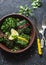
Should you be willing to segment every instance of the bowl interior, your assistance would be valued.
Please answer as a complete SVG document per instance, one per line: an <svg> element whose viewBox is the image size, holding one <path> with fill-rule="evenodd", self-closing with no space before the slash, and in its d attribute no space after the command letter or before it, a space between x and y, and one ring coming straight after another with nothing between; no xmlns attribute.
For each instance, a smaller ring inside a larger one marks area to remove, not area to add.
<svg viewBox="0 0 46 65"><path fill-rule="evenodd" d="M31 21L32 20L30 20L26 17L22 15L14 14L10 14L8 15L3 17L0 21L0 27L4 21L4 19L8 18L6 17L10 17L19 18L20 20L24 19L28 21L31 26L32 31L31 32L31 36L29 44L27 47L21 50L17 50L16 52L12 51L10 50L12 49L10 49L1 43L0 42L0 47L6 51L9 52L14 53L18 53L22 52L26 50L30 47L32 46L30 45L32 45L35 38L35 32L34 27Z"/></svg>

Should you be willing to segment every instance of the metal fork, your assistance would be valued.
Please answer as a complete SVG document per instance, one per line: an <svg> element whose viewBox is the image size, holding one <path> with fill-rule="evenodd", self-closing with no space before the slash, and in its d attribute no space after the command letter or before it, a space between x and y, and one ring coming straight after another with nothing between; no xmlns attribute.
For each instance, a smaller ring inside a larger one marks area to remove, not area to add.
<svg viewBox="0 0 46 65"><path fill-rule="evenodd" d="M44 44L46 47L46 38L44 34L46 34L45 32L46 26L46 15L43 15L42 25L43 31L43 35L45 44Z"/></svg>

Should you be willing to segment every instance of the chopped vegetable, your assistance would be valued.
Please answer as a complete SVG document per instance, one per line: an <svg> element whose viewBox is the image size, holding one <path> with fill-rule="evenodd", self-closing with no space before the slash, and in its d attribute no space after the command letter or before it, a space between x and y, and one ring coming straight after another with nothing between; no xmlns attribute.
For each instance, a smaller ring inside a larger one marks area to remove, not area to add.
<svg viewBox="0 0 46 65"><path fill-rule="evenodd" d="M16 30L12 29L11 29L11 35L9 36L9 40L13 40L13 39L17 38L24 41L28 43L28 42L29 41L24 38L19 36L18 32Z"/></svg>
<svg viewBox="0 0 46 65"><path fill-rule="evenodd" d="M27 39L29 42L30 36L29 35L22 33L20 36Z"/></svg>
<svg viewBox="0 0 46 65"><path fill-rule="evenodd" d="M20 20L17 18L17 19L10 17L9 17L5 19L1 27L1 31L5 34L4 35L2 38L0 35L0 42L4 42L2 43L5 44L9 49L10 47L12 51L14 51L25 48L29 43L30 37L30 26L28 22L29 21L24 20L26 19Z"/></svg>
<svg viewBox="0 0 46 65"><path fill-rule="evenodd" d="M25 47L29 44L27 42L19 39L17 41L18 45L23 46L21 47Z"/></svg>
<svg viewBox="0 0 46 65"><path fill-rule="evenodd" d="M23 33L27 34L28 36L30 34L31 28L27 27L25 27L23 31Z"/></svg>
<svg viewBox="0 0 46 65"><path fill-rule="evenodd" d="M17 22L17 26L21 26L27 23L27 21L25 20L21 20L18 24Z"/></svg>
<svg viewBox="0 0 46 65"><path fill-rule="evenodd" d="M22 33L22 34L19 36L23 38L18 38L17 43L24 47L26 47L27 46L29 42L28 42L30 38L30 36ZM25 39L24 40L24 38L25 38Z"/></svg>
<svg viewBox="0 0 46 65"><path fill-rule="evenodd" d="M1 42L5 39L3 37L0 37L0 42Z"/></svg>
<svg viewBox="0 0 46 65"><path fill-rule="evenodd" d="M14 51L14 52L20 49L20 48L16 46L10 51Z"/></svg>
<svg viewBox="0 0 46 65"><path fill-rule="evenodd" d="M30 34L31 30L32 29L28 26L27 26L25 27L24 27L20 29L18 29L19 34L24 33L28 35Z"/></svg>
<svg viewBox="0 0 46 65"><path fill-rule="evenodd" d="M6 18L3 23L1 27L1 29L4 33L11 30L11 28L16 28L17 26L17 20L15 18L9 17L10 18Z"/></svg>
<svg viewBox="0 0 46 65"><path fill-rule="evenodd" d="M10 36L10 32L6 32L5 34L7 37Z"/></svg>

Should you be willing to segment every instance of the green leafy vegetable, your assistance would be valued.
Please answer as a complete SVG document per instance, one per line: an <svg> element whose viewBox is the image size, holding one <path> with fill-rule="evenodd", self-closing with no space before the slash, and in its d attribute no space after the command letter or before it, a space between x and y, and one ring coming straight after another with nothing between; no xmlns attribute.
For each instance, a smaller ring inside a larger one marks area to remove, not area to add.
<svg viewBox="0 0 46 65"><path fill-rule="evenodd" d="M30 39L29 33L30 34L30 26L29 27L27 23L28 23L28 21L26 21L25 19L23 20L16 19L11 17L9 17L5 19L1 27L1 31L4 32L4 34L5 36L2 37L0 37L0 42L1 42L6 45L7 47L12 49L12 51L15 51L26 47L28 44L29 43L29 39ZM20 27L23 26L22 30L21 28L19 28L20 25ZM27 24L26 27L25 24ZM6 37L5 37L6 36Z"/></svg>
<svg viewBox="0 0 46 65"><path fill-rule="evenodd" d="M24 6L20 6L19 13L20 14L24 14L22 15L28 16L32 13L32 9L28 8L30 7Z"/></svg>
<svg viewBox="0 0 46 65"><path fill-rule="evenodd" d="M16 51L21 49L17 46L16 46L10 51L14 51L15 52Z"/></svg>
<svg viewBox="0 0 46 65"><path fill-rule="evenodd" d="M22 33L20 36L26 38L29 42L30 36L29 35Z"/></svg>
<svg viewBox="0 0 46 65"><path fill-rule="evenodd" d="M22 45L20 46L26 47L28 44L29 43L20 39L18 39L17 42L17 44ZM29 42L30 36L22 33L20 36L21 37L22 37L28 40Z"/></svg>
<svg viewBox="0 0 46 65"><path fill-rule="evenodd" d="M17 13L21 15L22 14L28 17L29 15L33 16L34 14L33 13L33 9L35 9L42 6L42 4L41 0L32 0L31 6L33 7L29 8L27 5L23 6L21 5L19 8L19 12Z"/></svg>
<svg viewBox="0 0 46 65"><path fill-rule="evenodd" d="M31 28L27 27L25 27L23 31L23 33L27 34L28 36L30 34Z"/></svg>
<svg viewBox="0 0 46 65"><path fill-rule="evenodd" d="M1 42L7 46L9 48L10 48L14 47L13 42L14 41L11 41L8 39L4 37L0 37L0 42Z"/></svg>
<svg viewBox="0 0 46 65"><path fill-rule="evenodd" d="M33 9L35 9L41 6L42 5L41 0L32 0L32 4L31 4Z"/></svg>
<svg viewBox="0 0 46 65"><path fill-rule="evenodd" d="M21 29L18 29L18 32L19 34L24 33L28 35L30 34L31 30L32 29L28 27L30 26L27 26Z"/></svg>
<svg viewBox="0 0 46 65"><path fill-rule="evenodd" d="M6 32L5 34L7 37L10 36L10 32Z"/></svg>
<svg viewBox="0 0 46 65"><path fill-rule="evenodd" d="M17 26L21 26L27 23L27 21L25 20L21 20L18 24L17 22Z"/></svg>
<svg viewBox="0 0 46 65"><path fill-rule="evenodd" d="M4 32L10 31L12 27L13 28L16 28L17 26L17 20L15 18L9 17L10 18L6 18L3 23L1 27L1 30Z"/></svg>
<svg viewBox="0 0 46 65"><path fill-rule="evenodd" d="M1 42L5 39L3 37L0 37L0 42Z"/></svg>
<svg viewBox="0 0 46 65"><path fill-rule="evenodd" d="M18 39L17 44L21 46L26 47L28 43L22 40Z"/></svg>

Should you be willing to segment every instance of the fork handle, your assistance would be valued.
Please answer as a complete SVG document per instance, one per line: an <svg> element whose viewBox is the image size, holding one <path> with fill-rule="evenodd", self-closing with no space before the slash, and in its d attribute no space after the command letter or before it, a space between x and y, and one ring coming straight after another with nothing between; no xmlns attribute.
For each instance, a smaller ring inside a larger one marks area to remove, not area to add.
<svg viewBox="0 0 46 65"><path fill-rule="evenodd" d="M41 48L44 48L44 43L45 39L44 41L44 35L41 40Z"/></svg>
<svg viewBox="0 0 46 65"><path fill-rule="evenodd" d="M37 38L37 42L38 48L38 54L41 55L42 55L41 43L39 38Z"/></svg>

